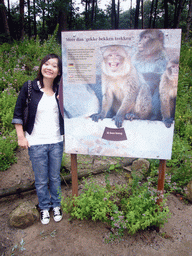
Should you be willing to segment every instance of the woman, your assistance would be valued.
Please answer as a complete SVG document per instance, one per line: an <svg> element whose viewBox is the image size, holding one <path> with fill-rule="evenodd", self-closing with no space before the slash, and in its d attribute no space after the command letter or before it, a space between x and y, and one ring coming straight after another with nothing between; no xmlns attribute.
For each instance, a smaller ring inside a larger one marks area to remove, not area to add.
<svg viewBox="0 0 192 256"><path fill-rule="evenodd" d="M50 220L50 208L53 208L53 217L56 222L60 221L62 218L62 214L60 206L61 185L60 176L60 170L63 152L64 121L59 107L58 98L58 83L62 74L62 64L60 58L54 54L48 54L41 62L37 78L31 82L31 93L29 107L29 116L25 131L23 129L23 115L24 109L28 95L28 82L24 83L17 100L15 108L14 115L12 122L15 126L18 139L18 145L23 148L28 150L33 169L35 176L35 184L39 203L40 213L40 217L42 224L48 224Z"/></svg>

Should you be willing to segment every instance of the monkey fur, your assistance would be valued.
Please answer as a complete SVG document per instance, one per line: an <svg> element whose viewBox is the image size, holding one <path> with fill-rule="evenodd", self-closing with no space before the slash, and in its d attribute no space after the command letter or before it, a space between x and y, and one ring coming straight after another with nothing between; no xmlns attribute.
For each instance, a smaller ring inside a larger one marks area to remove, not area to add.
<svg viewBox="0 0 192 256"><path fill-rule="evenodd" d="M124 47L119 45L107 46L107 48L103 54L103 60L101 64L102 72L102 93L103 97L102 102L102 108L100 113L94 114L91 116L92 120L97 122L99 119L103 120L107 115L108 111L112 108L115 113L113 120L115 121L115 125L119 128L121 127L124 120L125 119L131 120L135 118L138 119L148 119L151 113L152 104L151 103L152 100L150 90L147 84L142 79L138 74L135 68L131 63L131 59L128 55Z"/></svg>
<svg viewBox="0 0 192 256"><path fill-rule="evenodd" d="M133 63L136 68L138 72L142 74L146 82L150 88L152 97L152 111L151 120L161 120L160 102L159 89L159 84L161 77L164 72L166 68L167 62L167 58L166 53L164 47L164 36L163 32L157 29L147 29L140 33L140 38L136 55L133 58Z"/></svg>
<svg viewBox="0 0 192 256"><path fill-rule="evenodd" d="M161 108L161 112L162 118L164 123L167 128L170 128L172 123L173 123L174 118L176 101L177 91L178 80L179 66L179 58L174 59L168 62L166 70L163 75L161 79L159 88L160 94Z"/></svg>

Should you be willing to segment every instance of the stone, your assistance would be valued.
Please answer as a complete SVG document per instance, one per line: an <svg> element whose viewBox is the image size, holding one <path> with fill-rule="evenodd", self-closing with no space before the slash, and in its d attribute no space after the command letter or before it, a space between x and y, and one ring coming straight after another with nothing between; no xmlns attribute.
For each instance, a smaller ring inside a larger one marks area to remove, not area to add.
<svg viewBox="0 0 192 256"><path fill-rule="evenodd" d="M131 168L140 179L141 180L143 179L146 172L148 171L150 164L147 160L143 159L139 159L135 160L132 164Z"/></svg>
<svg viewBox="0 0 192 256"><path fill-rule="evenodd" d="M10 226L17 228L24 229L32 225L33 225L33 223L39 219L39 213L35 205L31 202L27 202L29 201L22 203L10 213L9 218L9 222Z"/></svg>
<svg viewBox="0 0 192 256"><path fill-rule="evenodd" d="M144 159L139 159L135 160L132 164L132 170L137 171L147 172L149 169L150 164L149 161L148 161Z"/></svg>
<svg viewBox="0 0 192 256"><path fill-rule="evenodd" d="M188 184L185 190L186 195L186 199L190 201L192 204L192 179Z"/></svg>

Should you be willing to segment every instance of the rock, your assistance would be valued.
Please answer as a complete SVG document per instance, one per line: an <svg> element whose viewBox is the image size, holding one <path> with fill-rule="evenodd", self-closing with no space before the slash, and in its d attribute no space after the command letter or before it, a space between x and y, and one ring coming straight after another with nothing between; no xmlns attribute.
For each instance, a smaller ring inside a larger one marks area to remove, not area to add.
<svg viewBox="0 0 192 256"><path fill-rule="evenodd" d="M23 203L22 203L15 209L10 213L9 218L9 222L10 226L23 229L28 227L32 225L38 218L39 220L39 213L35 205L31 202L25 202Z"/></svg>
<svg viewBox="0 0 192 256"><path fill-rule="evenodd" d="M147 160L143 159L139 159L135 160L132 164L131 168L136 174L140 179L143 179L146 172L148 171L150 164Z"/></svg>
<svg viewBox="0 0 192 256"><path fill-rule="evenodd" d="M149 168L150 164L147 160L143 159L139 159L135 160L132 164L132 168L134 171L138 171L147 172Z"/></svg>
<svg viewBox="0 0 192 256"><path fill-rule="evenodd" d="M189 200L192 204L192 179L188 184L185 191L187 200Z"/></svg>

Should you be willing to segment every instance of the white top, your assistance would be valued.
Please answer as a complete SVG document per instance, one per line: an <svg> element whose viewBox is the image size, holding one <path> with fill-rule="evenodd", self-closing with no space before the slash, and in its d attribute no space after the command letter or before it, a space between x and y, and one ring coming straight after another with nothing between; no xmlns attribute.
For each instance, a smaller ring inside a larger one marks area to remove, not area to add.
<svg viewBox="0 0 192 256"><path fill-rule="evenodd" d="M44 93L40 101L39 102L37 109L34 126L31 135L29 135L26 131L26 138L28 141L30 146L35 145L46 144L50 144L57 143L63 141L63 137L60 133L59 118L59 112L55 94L53 96L49 96Z"/></svg>

